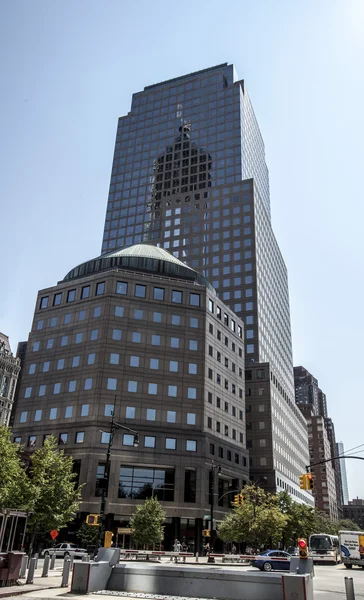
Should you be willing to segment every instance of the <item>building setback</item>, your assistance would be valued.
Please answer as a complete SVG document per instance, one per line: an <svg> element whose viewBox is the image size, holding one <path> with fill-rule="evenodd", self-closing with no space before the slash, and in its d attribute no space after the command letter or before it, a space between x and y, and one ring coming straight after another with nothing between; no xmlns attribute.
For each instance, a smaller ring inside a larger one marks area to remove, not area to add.
<svg viewBox="0 0 364 600"><path fill-rule="evenodd" d="M250 448L250 471L253 479L262 478L269 491L291 490L294 497L313 504L312 495L299 490L298 480L309 458L305 420L295 405L287 270L271 226L268 170L265 162L264 145L244 81L238 80L233 65L224 64L147 87L141 92L134 94L130 113L119 119L102 247L102 252L144 241L156 243L209 279L217 291L219 298L244 321L246 327L245 340L245 360L247 368L255 373L261 363L270 379L264 394L271 394L266 403L266 412L261 417L267 436L265 440L254 433L255 422L248 436ZM212 401L217 406L217 396Z"/></svg>
<svg viewBox="0 0 364 600"><path fill-rule="evenodd" d="M114 411L115 420L139 432L139 448L133 447L134 435L126 431L115 432L111 454L110 483L106 506L107 526L115 530L128 527L130 517L140 503L153 494L162 501L167 514L165 547L169 550L175 537L184 538L191 548L201 551L202 529L208 525L211 459L215 459L222 468L221 476L216 477L215 515L220 520L231 505L231 493L218 500L229 490L239 489L249 479L245 432L244 350L243 322L216 296L215 291L205 278L162 249L147 245L136 246L105 255L76 267L57 285L39 292L23 365L23 374L13 428L14 439L30 450L41 446L46 435L55 434L60 447L73 456L81 483L85 483L80 518L100 511L99 482L104 477L110 418Z"/></svg>
<svg viewBox="0 0 364 600"><path fill-rule="evenodd" d="M9 425L10 417L12 409L17 382L20 371L20 360L12 354L8 336L0 332L0 426L5 425Z"/></svg>

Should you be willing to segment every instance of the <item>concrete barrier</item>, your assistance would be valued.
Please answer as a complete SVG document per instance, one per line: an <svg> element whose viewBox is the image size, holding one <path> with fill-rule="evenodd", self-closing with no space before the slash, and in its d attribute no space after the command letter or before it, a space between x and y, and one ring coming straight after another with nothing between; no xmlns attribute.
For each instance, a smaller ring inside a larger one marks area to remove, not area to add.
<svg viewBox="0 0 364 600"><path fill-rule="evenodd" d="M167 567L153 565L137 568L129 564L118 564L111 571L110 578L107 585L107 590L114 591L149 593L160 595L166 595L203 598L223 598L227 600L284 600L293 597L299 600L313 600L312 576L308 575L298 575L288 574L284 576L280 573L238 572L234 569L217 569L207 567L202 570L186 566L173 569Z"/></svg>

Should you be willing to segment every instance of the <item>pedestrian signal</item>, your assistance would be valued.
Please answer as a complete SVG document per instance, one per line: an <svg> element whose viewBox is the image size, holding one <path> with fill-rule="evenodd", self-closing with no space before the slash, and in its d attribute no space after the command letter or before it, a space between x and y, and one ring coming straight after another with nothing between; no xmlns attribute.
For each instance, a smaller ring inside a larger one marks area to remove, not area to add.
<svg viewBox="0 0 364 600"><path fill-rule="evenodd" d="M86 518L86 524L92 526L99 526L99 522L100 516L99 514L89 514Z"/></svg>
<svg viewBox="0 0 364 600"><path fill-rule="evenodd" d="M298 541L299 557L302 559L307 559L308 557L308 553L307 540L304 538L299 538Z"/></svg>

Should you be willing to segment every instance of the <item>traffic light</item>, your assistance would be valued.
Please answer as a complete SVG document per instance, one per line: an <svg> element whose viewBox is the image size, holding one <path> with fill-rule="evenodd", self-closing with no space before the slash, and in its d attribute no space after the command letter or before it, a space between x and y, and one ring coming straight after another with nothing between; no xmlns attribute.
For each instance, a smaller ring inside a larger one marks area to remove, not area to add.
<svg viewBox="0 0 364 600"><path fill-rule="evenodd" d="M299 557L302 559L307 559L308 557L308 553L307 540L304 538L299 538L298 541Z"/></svg>
<svg viewBox="0 0 364 600"><path fill-rule="evenodd" d="M113 531L107 531L105 532L104 543L104 547L106 548L110 548L112 545L112 539L114 535L112 532Z"/></svg>
<svg viewBox="0 0 364 600"><path fill-rule="evenodd" d="M236 507L237 507L243 504L244 499L242 494L235 494L234 499L235 500L231 503Z"/></svg>
<svg viewBox="0 0 364 600"><path fill-rule="evenodd" d="M89 514L86 518L86 524L92 526L99 526L100 523L99 522L100 515L98 514Z"/></svg>
<svg viewBox="0 0 364 600"><path fill-rule="evenodd" d="M300 485L300 489L306 490L307 488L307 474L302 474L304 475L300 475L299 480Z"/></svg>
<svg viewBox="0 0 364 600"><path fill-rule="evenodd" d="M312 490L314 486L313 485L313 475L311 473L307 473L309 474L306 474L306 485L308 490Z"/></svg>
<svg viewBox="0 0 364 600"><path fill-rule="evenodd" d="M206 529L204 529L202 533L203 535L203 537L210 537L210 530Z"/></svg>

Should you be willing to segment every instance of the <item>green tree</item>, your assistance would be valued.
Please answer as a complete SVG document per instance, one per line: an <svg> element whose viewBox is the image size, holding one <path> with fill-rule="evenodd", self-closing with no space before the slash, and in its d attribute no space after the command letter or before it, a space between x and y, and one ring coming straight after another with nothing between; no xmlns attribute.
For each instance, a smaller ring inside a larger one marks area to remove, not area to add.
<svg viewBox="0 0 364 600"><path fill-rule="evenodd" d="M86 547L89 546L94 546L98 544L99 538L99 526L90 526L84 521L77 532L77 537L80 541L82 545ZM101 532L101 538L103 532Z"/></svg>
<svg viewBox="0 0 364 600"><path fill-rule="evenodd" d="M62 529L73 518L80 505L82 486L75 486L75 479L76 475L73 471L73 458L65 455L63 450L58 449L56 437L50 436L45 441L43 446L35 451L31 457L31 466L29 475L31 487L31 501L30 505L31 513L28 523L28 531L32 534L30 547L32 551L35 535L43 535L53 529Z"/></svg>
<svg viewBox="0 0 364 600"><path fill-rule="evenodd" d="M282 539L283 546L296 545L296 541L298 537L303 537L308 538L314 532L317 525L317 516L314 508L302 503L302 504L295 502L289 494L285 490L277 495L277 505L279 509L286 518L286 524L283 530Z"/></svg>
<svg viewBox="0 0 364 600"><path fill-rule="evenodd" d="M343 531L360 531L361 529L359 525L358 525L353 521L349 519L344 519L334 522L336 536L340 530Z"/></svg>
<svg viewBox="0 0 364 600"><path fill-rule="evenodd" d="M22 446L11 441L11 432L9 428L1 425L0 430L0 508L28 509L30 500L30 488L28 478L21 459Z"/></svg>
<svg viewBox="0 0 364 600"><path fill-rule="evenodd" d="M143 505L139 506L134 514L131 518L130 523L133 538L138 545L145 546L160 543L164 537L164 528L163 524L165 520L166 515L162 507L157 498L153 497L153 498L146 499Z"/></svg>

